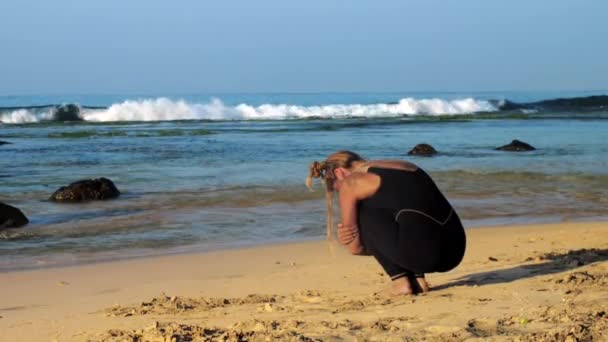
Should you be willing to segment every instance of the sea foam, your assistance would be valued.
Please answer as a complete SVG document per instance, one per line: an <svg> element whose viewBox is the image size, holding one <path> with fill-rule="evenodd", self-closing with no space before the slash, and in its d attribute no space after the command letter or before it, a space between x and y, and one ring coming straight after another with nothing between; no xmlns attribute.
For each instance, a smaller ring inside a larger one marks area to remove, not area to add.
<svg viewBox="0 0 608 342"><path fill-rule="evenodd" d="M50 109L43 111L35 111L27 109L20 109L2 113L0 111L0 123L11 124L35 123L42 121L51 121L53 118L55 110L54 109Z"/></svg>
<svg viewBox="0 0 608 342"><path fill-rule="evenodd" d="M224 104L220 99L213 99L204 104L187 102L183 100L174 100L167 98L157 98L155 99L129 100L116 104L104 109L82 109L80 117L86 121L101 122L126 121L163 121L186 120L277 120L315 118L341 118L356 117L360 118L391 117L406 115L455 115L495 111L499 109L488 101L469 98L455 100L402 98L398 103L360 104L339 104L312 106L305 106L285 104L265 104L257 106L246 104L231 106ZM51 108L45 111L38 111L21 109L6 113L0 113L0 123L28 123L52 120L55 110Z"/></svg>

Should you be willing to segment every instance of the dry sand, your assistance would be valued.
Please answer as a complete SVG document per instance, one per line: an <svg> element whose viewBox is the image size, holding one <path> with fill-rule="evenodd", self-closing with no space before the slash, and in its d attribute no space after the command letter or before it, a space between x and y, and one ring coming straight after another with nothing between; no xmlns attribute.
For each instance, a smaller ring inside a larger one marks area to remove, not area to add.
<svg viewBox="0 0 608 342"><path fill-rule="evenodd" d="M212 340L291 341L375 340L382 341L459 341L463 340L496 341L608 341L608 223L598 222L469 229L468 234L468 249L463 263L453 271L426 277L435 289L429 294L396 298L386 297L382 292L390 283L372 257L350 256L339 245L331 249L325 241L317 241L194 254L141 259L43 270L0 273L0 341L203 341Z"/></svg>

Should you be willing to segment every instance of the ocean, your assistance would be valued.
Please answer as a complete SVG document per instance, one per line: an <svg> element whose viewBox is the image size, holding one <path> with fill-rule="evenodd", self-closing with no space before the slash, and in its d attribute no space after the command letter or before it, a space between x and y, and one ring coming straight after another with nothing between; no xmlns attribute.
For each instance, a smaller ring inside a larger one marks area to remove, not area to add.
<svg viewBox="0 0 608 342"><path fill-rule="evenodd" d="M256 94L179 94L36 96L0 96L0 141L9 142L0 146L0 201L20 208L31 221L27 227L0 231L0 271L46 267L145 256L324 238L326 213L323 189L317 182L317 192L309 192L304 184L310 163L338 150L352 150L370 159L406 159L427 170L461 216L466 227L606 219L608 202L608 102L607 91L581 92L460 92ZM81 203L54 203L48 198L57 189L77 180L102 177L110 178L122 193L119 199ZM538 149L527 152L507 152L494 149L515 139L525 141ZM418 143L430 143L440 153L433 157L407 156L407 152Z"/></svg>

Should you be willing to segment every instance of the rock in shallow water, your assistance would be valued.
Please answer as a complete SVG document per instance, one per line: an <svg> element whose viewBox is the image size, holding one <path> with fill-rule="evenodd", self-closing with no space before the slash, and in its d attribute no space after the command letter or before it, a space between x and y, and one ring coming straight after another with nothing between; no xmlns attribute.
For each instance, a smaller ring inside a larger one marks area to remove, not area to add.
<svg viewBox="0 0 608 342"><path fill-rule="evenodd" d="M428 144L423 143L417 145L412 149L408 152L408 155L429 156L430 156L434 155L438 153L432 146Z"/></svg>
<svg viewBox="0 0 608 342"><path fill-rule="evenodd" d="M516 139L509 144L496 148L496 150L509 151L521 152L524 151L531 151L536 149L532 146L524 142L523 142Z"/></svg>
<svg viewBox="0 0 608 342"><path fill-rule="evenodd" d="M25 225L30 222L25 215L18 209L9 205L0 202L0 230L10 228L17 228Z"/></svg>
<svg viewBox="0 0 608 342"><path fill-rule="evenodd" d="M65 187L62 187L53 193L50 199L54 201L63 201L72 202L96 200L103 200L115 198L119 196L120 192L111 180L102 177L102 178L77 181Z"/></svg>

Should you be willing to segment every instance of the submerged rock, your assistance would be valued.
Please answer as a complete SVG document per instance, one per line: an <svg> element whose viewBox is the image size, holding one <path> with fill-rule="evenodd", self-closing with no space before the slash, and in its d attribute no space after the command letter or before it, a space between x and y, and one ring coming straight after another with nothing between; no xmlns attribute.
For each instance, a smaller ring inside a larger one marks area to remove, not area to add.
<svg viewBox="0 0 608 342"><path fill-rule="evenodd" d="M422 143L423 144L418 144L412 149L408 152L408 155L429 156L430 156L434 155L438 153L432 146L428 144Z"/></svg>
<svg viewBox="0 0 608 342"><path fill-rule="evenodd" d="M1 141L0 139L0 145L11 144L12 144L12 143L5 141Z"/></svg>
<svg viewBox="0 0 608 342"><path fill-rule="evenodd" d="M29 223L29 221L25 215L19 209L6 204L0 202L0 230L8 228L17 228L25 225Z"/></svg>
<svg viewBox="0 0 608 342"><path fill-rule="evenodd" d="M509 151L517 151L515 152L530 151L534 150L536 149L532 146L524 142L523 142L516 139L509 144L496 148L496 150Z"/></svg>
<svg viewBox="0 0 608 342"><path fill-rule="evenodd" d="M102 177L97 179L82 180L72 183L69 185L61 188L54 192L50 199L56 201L67 201L71 202L95 200L103 200L115 198L119 196L120 192L111 180Z"/></svg>
<svg viewBox="0 0 608 342"><path fill-rule="evenodd" d="M54 114L54 119L57 121L82 121L82 118L80 116L80 106L73 104L65 104L67 105L62 105L57 108Z"/></svg>

